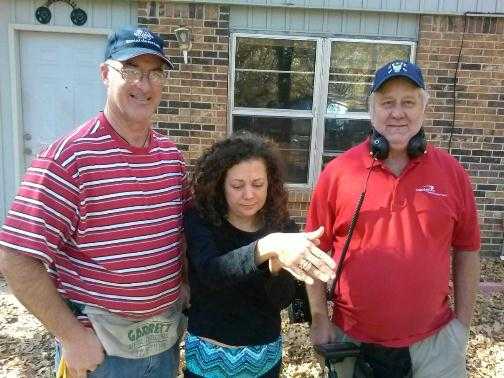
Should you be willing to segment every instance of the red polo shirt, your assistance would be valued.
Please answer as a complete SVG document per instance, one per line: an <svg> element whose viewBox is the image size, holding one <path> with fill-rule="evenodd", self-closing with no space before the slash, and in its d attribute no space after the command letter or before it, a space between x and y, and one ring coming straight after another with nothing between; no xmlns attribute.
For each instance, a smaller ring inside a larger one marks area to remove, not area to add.
<svg viewBox="0 0 504 378"><path fill-rule="evenodd" d="M369 180L367 192L346 258L336 297L333 320L343 331L357 340L395 347L407 346L432 334L452 319L453 314L448 304L450 269L450 251L479 251L480 237L474 197L468 175L457 161L444 151L429 146L426 154L410 161L400 176L396 177L381 161L376 162ZM320 176L314 192L307 219L306 230L313 230L323 225L326 232L321 240L321 249L334 252L334 259L338 261L358 198L364 187L365 179L372 162L366 141L329 163Z"/></svg>

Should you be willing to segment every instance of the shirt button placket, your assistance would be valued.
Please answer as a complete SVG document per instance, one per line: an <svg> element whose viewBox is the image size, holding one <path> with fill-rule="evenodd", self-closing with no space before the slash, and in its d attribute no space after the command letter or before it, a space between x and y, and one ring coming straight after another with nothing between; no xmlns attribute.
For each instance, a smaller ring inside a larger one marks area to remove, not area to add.
<svg viewBox="0 0 504 378"><path fill-rule="evenodd" d="M398 192L398 187L400 182L400 178L394 178L394 182L393 189L391 205L391 211L397 211L401 209L405 204L405 200L401 198L401 197Z"/></svg>

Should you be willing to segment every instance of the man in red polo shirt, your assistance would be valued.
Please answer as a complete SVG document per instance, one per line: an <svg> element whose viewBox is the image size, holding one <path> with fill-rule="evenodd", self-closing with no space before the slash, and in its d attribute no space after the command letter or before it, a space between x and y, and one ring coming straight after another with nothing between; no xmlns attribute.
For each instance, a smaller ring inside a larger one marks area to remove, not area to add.
<svg viewBox="0 0 504 378"><path fill-rule="evenodd" d="M422 127L428 97L420 68L407 61L394 61L376 71L369 100L369 108L373 133L368 140L344 153L329 163L321 174L315 189L308 214L306 230L310 231L324 225L325 231L319 247L333 254L335 260L339 261L354 210L369 173L363 205L343 264L341 277L332 295L334 303L332 321L328 317L325 286L319 281L307 287L312 315L312 340L315 345L339 341L353 341L363 345L361 349L378 351L366 361L374 369L375 377L405 377L411 374L415 377L465 377L465 351L479 276L479 258L480 238L475 201L468 175L457 161L446 152L426 143ZM352 377L355 359L347 358L339 367L339 377ZM450 260L452 263L455 309L449 307Z"/></svg>

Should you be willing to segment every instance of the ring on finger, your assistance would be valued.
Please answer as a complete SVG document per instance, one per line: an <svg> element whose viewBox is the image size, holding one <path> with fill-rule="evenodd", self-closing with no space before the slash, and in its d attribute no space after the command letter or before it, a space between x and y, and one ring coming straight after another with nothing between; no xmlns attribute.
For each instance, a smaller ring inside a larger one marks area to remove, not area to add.
<svg viewBox="0 0 504 378"><path fill-rule="evenodd" d="M299 266L302 270L307 271L312 267L312 263L308 260L307 259L303 259L299 265Z"/></svg>

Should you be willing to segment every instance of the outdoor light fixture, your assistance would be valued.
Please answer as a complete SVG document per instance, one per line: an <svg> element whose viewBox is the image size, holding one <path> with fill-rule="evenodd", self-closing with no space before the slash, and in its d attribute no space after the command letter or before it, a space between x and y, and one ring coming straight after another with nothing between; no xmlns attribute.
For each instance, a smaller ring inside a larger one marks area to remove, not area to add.
<svg viewBox="0 0 504 378"><path fill-rule="evenodd" d="M187 64L188 62L188 52L191 48L192 45L191 40L191 32L189 28L185 27L178 27L174 32L179 45L179 48L182 50L184 59L184 63Z"/></svg>

